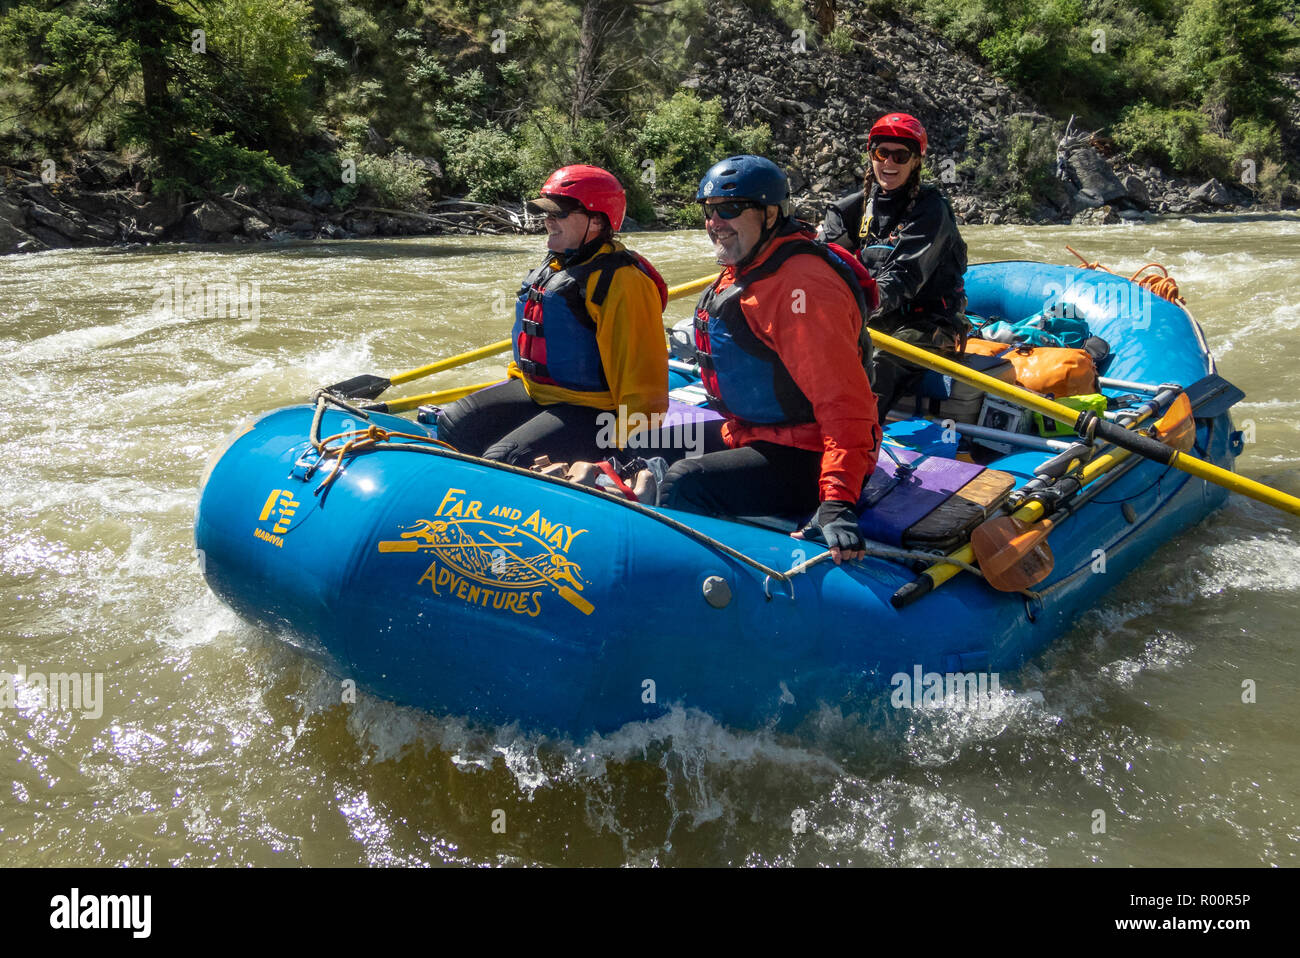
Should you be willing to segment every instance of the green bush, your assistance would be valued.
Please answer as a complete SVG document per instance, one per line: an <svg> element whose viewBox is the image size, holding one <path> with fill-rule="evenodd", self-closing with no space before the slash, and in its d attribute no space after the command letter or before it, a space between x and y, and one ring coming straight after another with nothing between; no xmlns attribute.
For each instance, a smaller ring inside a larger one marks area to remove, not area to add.
<svg viewBox="0 0 1300 958"><path fill-rule="evenodd" d="M447 171L452 188L457 191L463 191L469 199L478 202L493 202L499 200L519 200L528 188L520 167L518 143L509 134L494 125L470 131L458 131L447 136Z"/></svg>
<svg viewBox="0 0 1300 958"><path fill-rule="evenodd" d="M1255 190L1261 201L1277 207L1284 202L1295 202L1297 193L1295 185L1282 164L1271 159L1265 159L1258 172Z"/></svg>
<svg viewBox="0 0 1300 958"><path fill-rule="evenodd" d="M1240 170L1242 160L1251 159L1260 167L1266 159L1275 159L1280 158L1282 151L1281 137L1275 124L1259 120L1240 118L1232 123L1230 137L1233 149L1233 163L1236 168Z"/></svg>
<svg viewBox="0 0 1300 958"><path fill-rule="evenodd" d="M1127 108L1113 130L1114 139L1123 148L1139 157L1168 167L1183 175L1200 175L1225 178L1230 175L1232 163L1232 143L1210 132L1207 118L1199 112L1185 109L1163 109L1146 102Z"/></svg>
<svg viewBox="0 0 1300 958"><path fill-rule="evenodd" d="M848 55L853 52L854 46L851 31L843 26L836 26L826 38L826 43L832 50L841 55Z"/></svg>
<svg viewBox="0 0 1300 958"><path fill-rule="evenodd" d="M168 161L164 166L155 160L153 165L157 172L153 179L153 192L158 193L180 192L190 197L199 198L211 192L225 192L241 184L255 192L270 187L286 192L296 192L302 188L302 183L291 171L264 151L254 151L234 143L234 133L213 134L186 132L177 135L162 146ZM159 146L158 141L134 140L144 145Z"/></svg>
<svg viewBox="0 0 1300 958"><path fill-rule="evenodd" d="M692 91L678 91L672 98L659 104L648 116L637 140L636 148L639 154L654 161L656 174L655 189L679 193L694 192L705 171L717 160L735 153L763 154L770 147L771 131L766 124L750 126L733 133L724 121L721 102L717 100L701 101Z"/></svg>
<svg viewBox="0 0 1300 958"><path fill-rule="evenodd" d="M1059 132L1051 123L1036 122L1028 117L1013 117L992 139L973 125L968 134L965 156L956 168L959 175L971 178L979 191L1003 195L1021 214L1030 214L1037 205L1059 199L1060 186L1055 176L1055 155Z"/></svg>
<svg viewBox="0 0 1300 958"><path fill-rule="evenodd" d="M429 203L426 171L400 148L388 156L362 155L357 162L357 185L372 192L381 206L415 210L423 209Z"/></svg>
<svg viewBox="0 0 1300 958"><path fill-rule="evenodd" d="M694 202L671 211L669 218L676 226L691 229L702 229L705 225L702 208Z"/></svg>

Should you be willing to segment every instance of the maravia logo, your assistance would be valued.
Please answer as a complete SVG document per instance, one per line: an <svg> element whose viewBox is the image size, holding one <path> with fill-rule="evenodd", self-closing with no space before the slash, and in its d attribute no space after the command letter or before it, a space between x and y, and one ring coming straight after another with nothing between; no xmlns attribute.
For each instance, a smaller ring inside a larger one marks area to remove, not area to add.
<svg viewBox="0 0 1300 958"><path fill-rule="evenodd" d="M78 888L73 887L69 896L61 895L51 898L50 926L55 929L132 929L134 938L148 938L151 933L151 895L81 895Z"/></svg>
<svg viewBox="0 0 1300 958"><path fill-rule="evenodd" d="M588 531L550 522L537 510L525 517L521 509L497 505L484 514L482 501L465 499L466 490L447 489L433 519L420 519L400 534L400 539L379 541L379 553L428 552L435 556L416 584L428 584L436 596L453 596L470 604L537 617L541 613L543 596L553 591L584 614L591 614L595 607L579 594L585 585L580 566L566 555L577 537Z"/></svg>
<svg viewBox="0 0 1300 958"><path fill-rule="evenodd" d="M291 490L272 489L264 502L258 518L259 524L275 521L270 531L260 525L255 527L253 531L254 536L279 548L283 547L283 536L289 529L293 518L300 503L294 499Z"/></svg>

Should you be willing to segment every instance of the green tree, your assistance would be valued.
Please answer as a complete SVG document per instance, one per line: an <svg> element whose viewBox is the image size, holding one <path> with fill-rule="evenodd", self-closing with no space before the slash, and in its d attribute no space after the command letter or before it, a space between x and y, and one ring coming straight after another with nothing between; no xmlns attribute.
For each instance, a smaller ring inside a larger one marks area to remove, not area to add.
<svg viewBox="0 0 1300 958"><path fill-rule="evenodd" d="M1190 0L1178 24L1173 44L1174 75L1208 115L1216 133L1226 135L1237 117L1276 117L1291 94L1277 75L1295 69L1295 48L1300 41L1295 26L1282 16L1287 7L1281 0Z"/></svg>

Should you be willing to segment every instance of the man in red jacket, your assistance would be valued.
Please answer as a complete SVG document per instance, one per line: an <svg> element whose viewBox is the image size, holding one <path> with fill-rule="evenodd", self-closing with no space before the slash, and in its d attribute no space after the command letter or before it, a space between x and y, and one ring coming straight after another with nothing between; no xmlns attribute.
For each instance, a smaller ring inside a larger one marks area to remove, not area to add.
<svg viewBox="0 0 1300 958"><path fill-rule="evenodd" d="M705 433L704 455L675 462L666 476L659 500L662 506L711 515L749 515L817 511L800 535L826 543L836 562L865 555L855 510L863 484L875 465L882 433L869 380L870 344L864 321L875 295L870 279L860 279L847 260L812 239L812 231L789 215L788 184L784 173L768 159L740 155L719 162L706 173L697 192L722 273L696 306L695 347L710 404L726 416L723 422Z"/></svg>

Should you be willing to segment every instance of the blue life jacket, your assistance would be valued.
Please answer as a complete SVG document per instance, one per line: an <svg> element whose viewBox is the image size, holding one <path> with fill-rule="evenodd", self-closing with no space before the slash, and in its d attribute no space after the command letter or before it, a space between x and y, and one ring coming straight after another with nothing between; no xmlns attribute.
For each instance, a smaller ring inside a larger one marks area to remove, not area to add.
<svg viewBox="0 0 1300 958"><path fill-rule="evenodd" d="M617 250L595 256L585 262L557 269L553 265L556 256L548 251L543 264L526 275L518 295L512 337L515 363L527 380L581 392L607 392L609 388L596 338L596 326L587 309L587 287L592 273L600 273L589 301L596 306L603 304L615 273L624 266L635 266L651 278L664 291L663 281L643 257L626 250Z"/></svg>
<svg viewBox="0 0 1300 958"><path fill-rule="evenodd" d="M778 354L757 337L743 314L740 300L750 284L776 271L793 255L813 254L833 268L853 292L862 322L858 338L864 367L870 372L872 348L865 320L871 310L854 270L837 254L803 234L802 238L783 242L763 263L736 276L734 283L719 294L715 284L704 292L697 306L694 323L696 356L711 406L730 418L757 424L796 424L816 421L812 404L795 382Z"/></svg>

